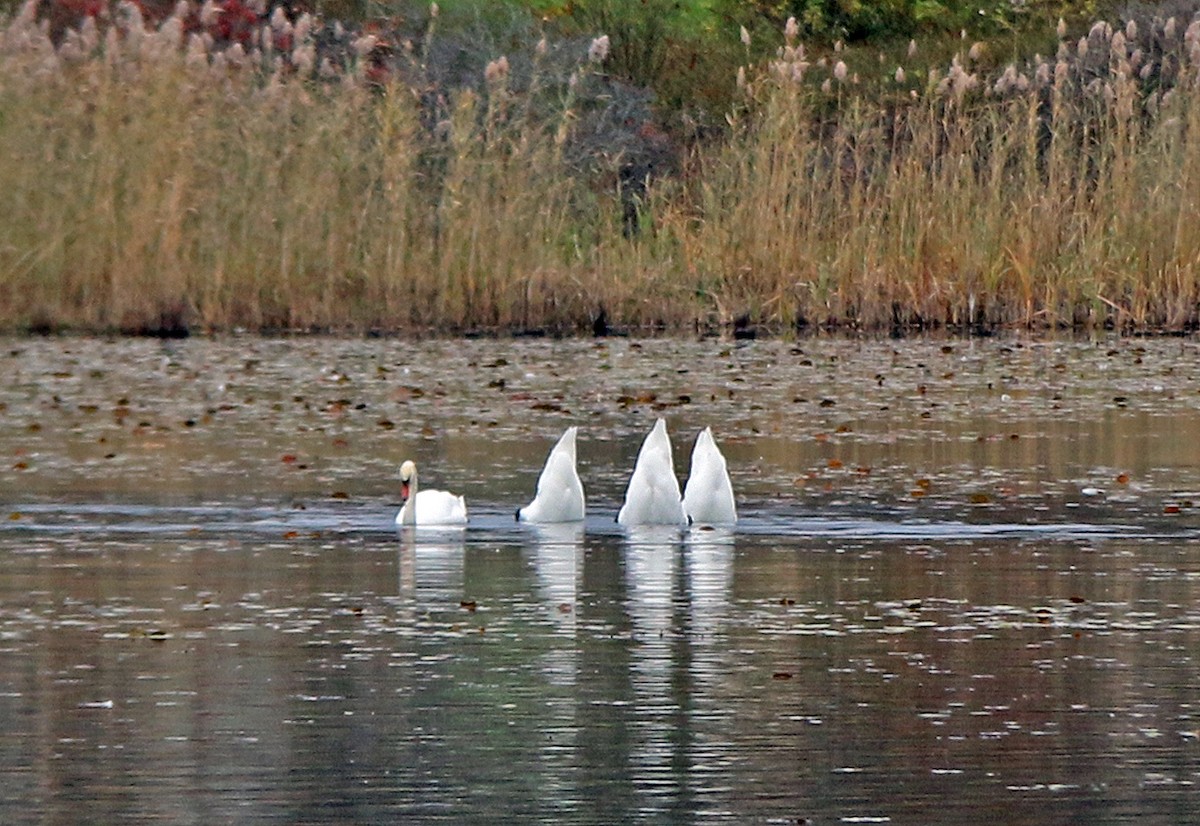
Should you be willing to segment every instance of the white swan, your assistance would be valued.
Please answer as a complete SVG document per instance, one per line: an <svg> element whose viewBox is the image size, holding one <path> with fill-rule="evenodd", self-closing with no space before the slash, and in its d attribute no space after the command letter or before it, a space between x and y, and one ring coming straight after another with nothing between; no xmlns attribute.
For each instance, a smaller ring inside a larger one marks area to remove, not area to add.
<svg viewBox="0 0 1200 826"><path fill-rule="evenodd" d="M715 525L731 525L737 522L736 508L731 481L727 469L726 461L714 440L710 426L706 427L697 437L692 454L690 470L683 497L683 507L692 523Z"/></svg>
<svg viewBox="0 0 1200 826"><path fill-rule="evenodd" d="M682 504L679 485L674 472L671 446L664 419L659 418L654 427L642 444L626 493L624 503L617 516L617 522L623 526L642 525L684 525L688 521Z"/></svg>
<svg viewBox="0 0 1200 826"><path fill-rule="evenodd" d="M418 477L415 463L409 460L403 463L400 470L401 487L404 503L395 518L396 525L403 527L460 526L467 524L467 514L464 497L440 490L418 490Z"/></svg>
<svg viewBox="0 0 1200 826"><path fill-rule="evenodd" d="M576 441L577 427L569 427L551 450L537 483L535 499L528 505L517 511L516 518L520 521L536 523L555 523L581 521L585 516L585 502L584 491L576 470Z"/></svg>

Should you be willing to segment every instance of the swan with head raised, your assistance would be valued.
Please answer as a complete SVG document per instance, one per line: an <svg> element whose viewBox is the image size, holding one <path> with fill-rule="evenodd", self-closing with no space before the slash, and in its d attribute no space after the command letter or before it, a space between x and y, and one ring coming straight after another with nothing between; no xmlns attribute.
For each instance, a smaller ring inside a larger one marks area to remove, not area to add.
<svg viewBox="0 0 1200 826"><path fill-rule="evenodd" d="M617 522L623 526L644 525L686 525L687 517L682 504L680 490L674 470L671 446L664 419L659 418L641 446L634 469L627 488L624 503L617 516Z"/></svg>
<svg viewBox="0 0 1200 826"><path fill-rule="evenodd" d="M731 525L737 522L736 504L725 458L716 444L710 427L706 427L697 437L692 453L690 470L683 496L683 507L689 519L696 524Z"/></svg>
<svg viewBox="0 0 1200 826"><path fill-rule="evenodd" d="M570 427L563 434L550 452L537 483L535 499L529 504L516 512L516 520L534 523L555 523L581 521L585 516L585 499L583 487L576 470L576 441L577 427Z"/></svg>
<svg viewBox="0 0 1200 826"><path fill-rule="evenodd" d="M404 503L395 519L397 526L405 527L461 526L467 524L467 513L464 497L441 490L419 490L416 464L412 461L407 459L400 468L401 490Z"/></svg>

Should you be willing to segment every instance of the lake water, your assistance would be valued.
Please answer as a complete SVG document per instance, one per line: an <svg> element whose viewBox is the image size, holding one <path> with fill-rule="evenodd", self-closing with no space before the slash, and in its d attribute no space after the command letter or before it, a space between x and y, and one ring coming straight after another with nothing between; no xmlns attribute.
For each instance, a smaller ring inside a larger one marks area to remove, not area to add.
<svg viewBox="0 0 1200 826"><path fill-rule="evenodd" d="M1200 813L1200 348L1196 340L801 340L797 342L267 340L255 338L167 342L73 338L0 340L0 822L891 823L1187 823ZM710 424L729 462L742 518L735 530L625 531L613 523L641 438L659 415L668 419L683 480L694 433ZM568 424L580 424L579 464L590 507L585 526L541 530L514 523L552 443ZM398 465L417 459L424 483L466 494L472 522L464 531L397 534Z"/></svg>

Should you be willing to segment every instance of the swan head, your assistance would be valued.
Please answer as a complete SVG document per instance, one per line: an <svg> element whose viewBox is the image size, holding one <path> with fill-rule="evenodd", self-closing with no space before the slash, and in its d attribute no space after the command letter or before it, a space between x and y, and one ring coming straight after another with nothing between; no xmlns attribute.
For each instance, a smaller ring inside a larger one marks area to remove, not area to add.
<svg viewBox="0 0 1200 826"><path fill-rule="evenodd" d="M406 501L410 498L410 491L413 481L416 476L416 467L414 462L410 460L405 460L401 466L400 471L401 491L403 500Z"/></svg>

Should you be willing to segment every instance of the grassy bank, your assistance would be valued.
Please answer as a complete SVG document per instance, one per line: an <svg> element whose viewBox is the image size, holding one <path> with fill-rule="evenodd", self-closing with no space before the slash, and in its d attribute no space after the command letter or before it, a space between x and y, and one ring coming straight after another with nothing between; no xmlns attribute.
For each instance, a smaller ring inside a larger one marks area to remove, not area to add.
<svg viewBox="0 0 1200 826"><path fill-rule="evenodd" d="M564 46L532 45L526 57L493 61L475 86L437 87L423 71L436 26L385 65L374 35L344 35L345 52L332 53L314 20L266 22L247 44L218 49L197 25L195 8L147 28L130 5L118 10L111 27L84 27L52 40L28 7L4 23L0 51L0 325L9 329L161 330L306 329L399 332L588 331L600 320L617 328L720 329L738 323L780 329L806 324L857 328L1115 325L1127 329L1191 329L1200 319L1200 103L1197 99L1200 28L1190 17L1144 18L1141 33L1117 25L1064 34L1057 57L998 65L964 48L949 66L896 72L902 62L832 54L811 57L781 32L775 58L746 65L727 133L677 152L668 174L627 162L634 151L618 143L581 155L587 132L612 114L614 95L600 41ZM634 125L641 151L672 142L648 121Z"/></svg>

